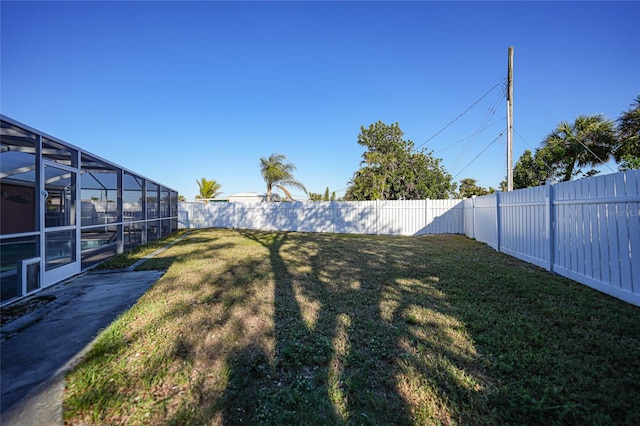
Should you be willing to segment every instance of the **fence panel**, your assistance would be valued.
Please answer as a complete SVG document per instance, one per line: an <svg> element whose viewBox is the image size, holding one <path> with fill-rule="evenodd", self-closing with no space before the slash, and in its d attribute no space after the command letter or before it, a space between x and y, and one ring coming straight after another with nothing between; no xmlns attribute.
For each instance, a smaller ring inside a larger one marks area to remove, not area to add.
<svg viewBox="0 0 640 426"><path fill-rule="evenodd" d="M372 234L377 234L376 201L358 201L345 203L335 210L335 219L336 233Z"/></svg>
<svg viewBox="0 0 640 426"><path fill-rule="evenodd" d="M546 230L548 226L545 213L547 187L542 186L502 193L500 198L501 220L500 237L501 235L500 250L515 257L542 267L548 267L549 259L549 244Z"/></svg>
<svg viewBox="0 0 640 426"><path fill-rule="evenodd" d="M233 213L233 206L229 203L215 203L210 205L206 205L197 203L179 203L179 224L180 228L195 228L218 227L231 228L235 227L233 220L236 217Z"/></svg>
<svg viewBox="0 0 640 426"><path fill-rule="evenodd" d="M464 222L465 218L464 205L464 200L428 200L427 215L426 225L416 233L417 235L432 234L465 234L465 226Z"/></svg>
<svg viewBox="0 0 640 426"><path fill-rule="evenodd" d="M635 304L640 304L640 208L639 171L625 172L571 182L560 183L556 185L557 199L555 200L556 208L563 216L557 222L557 234L563 239L558 250L560 255L553 266L554 271L619 298L636 300Z"/></svg>
<svg viewBox="0 0 640 426"><path fill-rule="evenodd" d="M419 231L426 226L427 216L426 212L427 200L403 200L401 201L378 201L376 206L378 210L378 221L376 233L387 235L415 235Z"/></svg>
<svg viewBox="0 0 640 426"><path fill-rule="evenodd" d="M550 270L633 304L640 305L640 170L624 172L573 181L474 198L464 201L464 234L486 243L493 248Z"/></svg>
<svg viewBox="0 0 640 426"><path fill-rule="evenodd" d="M183 228L218 227L290 231L397 235L419 235L433 233L464 233L464 207L461 200L405 200L399 201L318 202L264 203L212 203L208 204L180 203L180 223Z"/></svg>
<svg viewBox="0 0 640 426"><path fill-rule="evenodd" d="M334 232L333 217L333 206L334 202L315 202L313 203L298 203L294 211L294 220L297 224L297 231L306 232Z"/></svg>
<svg viewBox="0 0 640 426"><path fill-rule="evenodd" d="M497 194L492 194L485 196L473 198L474 222L474 238L479 241L486 243L491 247L497 250L499 242L498 239L497 216L497 209L496 205L497 201Z"/></svg>
<svg viewBox="0 0 640 426"><path fill-rule="evenodd" d="M629 254L628 261L631 271L632 293L640 295L640 171L634 174L627 173L626 176L626 194L628 198L635 198L635 201L627 203L627 208L624 215L627 222L627 229L629 241Z"/></svg>
<svg viewBox="0 0 640 426"><path fill-rule="evenodd" d="M625 172L503 193L498 196L490 195L465 201L464 231L467 236L474 237L498 250L543 267L608 294L640 306L640 170ZM495 231L493 223L499 223L499 228Z"/></svg>
<svg viewBox="0 0 640 426"><path fill-rule="evenodd" d="M474 212L473 205L474 199L471 198L463 200L464 222L464 234L469 238L475 238L474 217L475 217Z"/></svg>

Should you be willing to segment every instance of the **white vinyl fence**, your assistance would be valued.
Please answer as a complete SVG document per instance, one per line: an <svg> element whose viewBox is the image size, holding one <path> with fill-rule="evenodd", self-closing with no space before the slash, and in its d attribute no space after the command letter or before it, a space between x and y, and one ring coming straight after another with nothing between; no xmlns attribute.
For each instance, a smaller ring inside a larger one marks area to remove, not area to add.
<svg viewBox="0 0 640 426"><path fill-rule="evenodd" d="M492 248L572 279L640 307L640 171L636 170L573 181L461 200L262 203L214 203L208 204L180 203L179 212L180 228L199 228L214 227L290 231L394 235L413 235L459 233L487 244Z"/></svg>
<svg viewBox="0 0 640 426"><path fill-rule="evenodd" d="M495 249L562 275L618 298L640 306L640 170L619 173L496 194L464 200L465 212L465 235L486 243Z"/></svg>
<svg viewBox="0 0 640 426"><path fill-rule="evenodd" d="M198 203L179 203L179 222L181 228L204 228L211 227L290 231L366 234L393 235L416 235L454 233L464 234L463 205L461 200L418 200L414 201L370 201L348 202L302 202L280 203L241 203L237 202L204 204Z"/></svg>

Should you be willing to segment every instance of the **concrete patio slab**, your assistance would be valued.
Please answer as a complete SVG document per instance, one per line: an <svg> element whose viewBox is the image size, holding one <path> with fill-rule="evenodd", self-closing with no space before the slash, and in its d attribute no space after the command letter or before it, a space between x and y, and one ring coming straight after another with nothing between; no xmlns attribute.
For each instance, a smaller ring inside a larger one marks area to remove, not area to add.
<svg viewBox="0 0 640 426"><path fill-rule="evenodd" d="M64 283L43 291L39 295L54 295L55 300L2 327L0 331L0 394L0 423L4 425L62 425L62 399L65 375L82 358L99 332L130 307L163 275L164 271L147 271L135 272L130 270L107 273L89 273L78 276Z"/></svg>

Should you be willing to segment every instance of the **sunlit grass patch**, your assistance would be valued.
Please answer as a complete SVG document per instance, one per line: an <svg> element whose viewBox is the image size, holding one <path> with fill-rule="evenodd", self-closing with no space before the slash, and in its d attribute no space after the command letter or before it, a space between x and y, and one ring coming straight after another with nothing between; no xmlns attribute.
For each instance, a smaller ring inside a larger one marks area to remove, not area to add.
<svg viewBox="0 0 640 426"><path fill-rule="evenodd" d="M70 424L463 424L640 423L640 309L494 251L461 236L395 237L314 234L208 229L194 231L159 256L156 265L167 265L166 274L127 312L102 333L84 361L68 378L64 406L64 420Z"/></svg>

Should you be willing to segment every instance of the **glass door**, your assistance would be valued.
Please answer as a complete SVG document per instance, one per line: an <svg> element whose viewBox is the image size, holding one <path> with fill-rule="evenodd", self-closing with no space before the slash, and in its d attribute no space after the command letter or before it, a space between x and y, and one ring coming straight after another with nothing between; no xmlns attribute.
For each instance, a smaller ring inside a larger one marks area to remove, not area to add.
<svg viewBox="0 0 640 426"><path fill-rule="evenodd" d="M43 211L44 217L44 285L47 286L67 277L80 272L80 262L78 253L77 216L77 170L58 164L45 162L44 166L42 199L44 203Z"/></svg>

